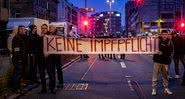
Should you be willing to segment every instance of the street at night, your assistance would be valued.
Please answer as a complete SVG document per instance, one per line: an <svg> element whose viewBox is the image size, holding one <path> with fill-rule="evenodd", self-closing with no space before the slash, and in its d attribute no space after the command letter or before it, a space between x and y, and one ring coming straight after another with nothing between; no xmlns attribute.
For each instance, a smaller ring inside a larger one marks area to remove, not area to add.
<svg viewBox="0 0 185 99"><path fill-rule="evenodd" d="M185 99L185 0L0 0L0 99Z"/></svg>
<svg viewBox="0 0 185 99"><path fill-rule="evenodd" d="M162 82L159 82L158 95L156 96L152 96L151 93L151 85L153 65L152 56L150 55L126 55L126 59L124 60L117 59L117 60L106 59L104 60L100 60L97 55L90 55L90 58L87 60L78 60L74 63L67 67L63 69L64 77L64 84L65 84L63 89L57 91L56 95L48 94L38 94L40 90L40 88L33 89L32 91L27 93L26 95L21 97L20 99L54 99L52 98L61 99L116 99L184 99L185 95L185 88L180 86L181 80L179 79L174 79L176 78L171 79L169 84L171 89L174 93L174 95L167 95L163 93ZM170 75L174 77L174 65L173 63L170 67ZM183 66L181 65L180 64L181 75L183 71Z"/></svg>

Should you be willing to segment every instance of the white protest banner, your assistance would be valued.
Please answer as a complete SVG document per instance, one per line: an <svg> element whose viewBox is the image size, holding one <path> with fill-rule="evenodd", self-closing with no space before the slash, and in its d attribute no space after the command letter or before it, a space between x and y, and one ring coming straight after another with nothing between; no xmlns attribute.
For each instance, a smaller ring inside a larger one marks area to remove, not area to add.
<svg viewBox="0 0 185 99"><path fill-rule="evenodd" d="M108 39L92 38L84 39L86 38L79 38L81 39L75 38L66 38L59 36L52 36L46 35L44 38L44 53L47 54L153 54L157 52L158 50L158 37L144 37L126 38L112 38Z"/></svg>

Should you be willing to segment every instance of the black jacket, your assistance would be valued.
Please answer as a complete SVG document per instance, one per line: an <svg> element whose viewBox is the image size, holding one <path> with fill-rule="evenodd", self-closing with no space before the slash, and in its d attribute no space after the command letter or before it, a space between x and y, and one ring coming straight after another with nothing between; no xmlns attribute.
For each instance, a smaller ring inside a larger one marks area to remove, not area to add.
<svg viewBox="0 0 185 99"><path fill-rule="evenodd" d="M180 55L185 54L185 50L184 39L181 37L177 35L177 36L172 38L172 40L174 47L174 55Z"/></svg>
<svg viewBox="0 0 185 99"><path fill-rule="evenodd" d="M155 60L153 61L161 64L168 64L166 65L170 64L171 60L172 56L171 58L173 50L173 46L170 42L170 40L165 40L164 42L161 38L159 41L159 51L163 52L162 53L161 55L157 54L154 54L153 60Z"/></svg>
<svg viewBox="0 0 185 99"><path fill-rule="evenodd" d="M27 36L18 34L16 34L13 39L12 42L12 52L13 58L12 59L13 61L22 62L26 62L28 51L28 40Z"/></svg>
<svg viewBox="0 0 185 99"><path fill-rule="evenodd" d="M38 34L30 34L29 39L29 53L32 54L37 54L41 51L39 51L39 47L41 46L40 42L40 38Z"/></svg>

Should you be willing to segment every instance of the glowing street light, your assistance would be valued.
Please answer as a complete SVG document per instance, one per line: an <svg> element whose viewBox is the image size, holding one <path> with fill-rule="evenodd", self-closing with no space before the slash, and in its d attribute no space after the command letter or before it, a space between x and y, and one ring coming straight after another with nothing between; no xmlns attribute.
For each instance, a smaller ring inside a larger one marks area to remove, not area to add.
<svg viewBox="0 0 185 99"><path fill-rule="evenodd" d="M112 10L112 3L116 2L114 1L116 0L107 0L108 5L109 3L110 11Z"/></svg>

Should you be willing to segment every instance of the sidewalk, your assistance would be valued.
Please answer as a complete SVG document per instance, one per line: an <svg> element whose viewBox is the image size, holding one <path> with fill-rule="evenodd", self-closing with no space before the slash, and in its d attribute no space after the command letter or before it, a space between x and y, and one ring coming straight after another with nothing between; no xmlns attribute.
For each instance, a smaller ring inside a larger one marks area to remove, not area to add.
<svg viewBox="0 0 185 99"><path fill-rule="evenodd" d="M8 82L12 74L13 70L13 66L11 62L11 60L9 56L0 56L0 99L7 99L5 98L9 96L13 94L15 94L11 92L9 88L8 90ZM63 61L61 61L62 63L62 68L64 68L63 66L65 66L65 68L68 64L69 65L75 61L75 59L79 59L79 56L77 55L62 55L61 60ZM33 87L27 86L26 85L25 90L27 90L28 91L36 87L38 86L31 86Z"/></svg>
<svg viewBox="0 0 185 99"><path fill-rule="evenodd" d="M8 80L10 76L11 75L12 75L13 70L13 66L12 66L10 57L8 56L0 56L0 89L6 88L7 84L8 84Z"/></svg>

